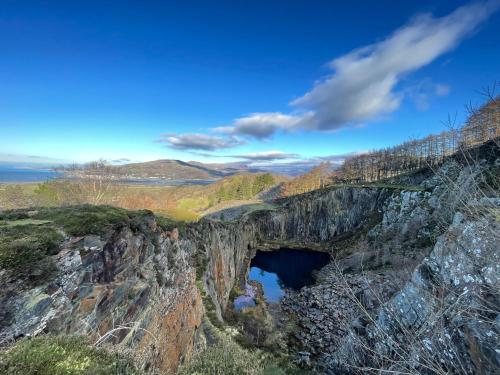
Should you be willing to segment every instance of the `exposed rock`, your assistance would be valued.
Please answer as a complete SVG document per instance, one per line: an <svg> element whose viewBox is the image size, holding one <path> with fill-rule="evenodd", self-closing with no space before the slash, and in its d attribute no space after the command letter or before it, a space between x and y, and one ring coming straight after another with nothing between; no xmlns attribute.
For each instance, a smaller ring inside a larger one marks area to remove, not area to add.
<svg viewBox="0 0 500 375"><path fill-rule="evenodd" d="M404 179L421 185L411 191L398 188L328 188L276 201L274 210L255 212L233 222L202 220L186 227L181 237L177 231L164 232L150 216L133 228L126 226L105 235L67 238L56 258L58 273L52 282L30 289L18 282L7 283L0 295L0 339L4 342L44 332L85 334L100 342L107 341L132 350L145 370L154 367L172 371L203 339L199 329L204 309L195 279L201 282L216 316L221 320L228 303L231 290L245 279L249 262L256 249L280 246L314 248L331 251L335 260L319 272L317 284L295 292L288 291L282 302L283 310L296 320L295 342L299 363L315 365L328 373L347 373L370 367L396 372L434 372L497 373L499 362L499 337L498 198L475 195L475 183L483 167L481 163L465 167L452 158L434 174L425 173ZM6 273L0 271L0 280L6 279Z"/></svg>
<svg viewBox="0 0 500 375"><path fill-rule="evenodd" d="M92 235L67 239L56 256L58 276L49 283L35 288L17 292L12 291L3 308L9 312L10 320L1 322L0 335L4 343L23 336L33 336L44 332L88 335L97 343L110 342L132 350L144 368L152 366L167 370L175 370L182 358L190 355L197 329L201 323L203 308L199 292L195 285L195 270L188 264L189 256L173 238L156 226L151 216L140 232L135 232L128 226L102 237Z"/></svg>
<svg viewBox="0 0 500 375"><path fill-rule="evenodd" d="M415 287L405 286L405 282L411 280L413 269L420 275L431 275L424 259L431 252L434 239L444 232L448 235L457 229L447 229L450 224L458 225L464 216L450 214L465 207L474 208L476 216L484 219L484 210L496 210L497 198L481 197L473 198L476 187L476 178L481 174L481 166L460 167L455 160L450 160L434 175L419 182L429 191L404 191L392 193L379 207L383 218L364 236L357 238L351 243L344 243L345 247L333 262L319 273L317 285L303 288L299 293L288 291L282 302L283 307L298 323L294 342L299 350L308 350L320 368L325 364L328 371L334 373L356 372L356 367L390 368L379 357L395 352L394 348L387 349L377 356L370 355L370 348L384 347L383 343L388 340L395 340L402 335L400 331L392 337L387 333L376 335L372 332L375 320L380 319L384 322L381 306L386 306L393 297L397 302L403 296L415 298ZM478 269L484 268L491 280L498 277L499 270L493 266L495 259L490 257L490 265L471 265L465 278L470 281L480 278ZM393 306L407 321L414 322L419 319L413 305ZM486 359L474 359L464 353L462 358L467 364L467 371L487 371L473 363L482 362ZM481 236L488 241L498 244L498 234L494 231ZM478 345L487 337L475 326L473 331ZM456 253L454 262L460 264L459 268L464 272L467 263ZM445 333L441 324L429 326L442 337ZM470 345L480 351L485 350L493 354L492 347ZM419 361L418 353L405 359L415 364ZM490 311L499 311L499 304L496 296ZM463 346L463 336L451 336ZM477 314L470 319L478 326L480 320ZM419 297L429 302L434 299L427 295ZM485 224L483 228L497 228L490 222ZM475 306L466 300L461 307ZM417 365L406 371L416 372ZM486 286L490 297L492 287ZM399 317L394 321L398 322L404 318ZM449 362L444 368L451 369ZM450 319L454 315L449 311Z"/></svg>
<svg viewBox="0 0 500 375"><path fill-rule="evenodd" d="M494 217L468 218L457 212L450 228L438 240L432 252L415 270L410 281L392 298L378 310L375 318L361 332L352 326L339 348L332 354L325 354L321 361L327 364L327 373L355 372L355 368L383 368L395 372L473 373L496 374L500 368L499 337L500 274L498 246L500 229L500 224Z"/></svg>

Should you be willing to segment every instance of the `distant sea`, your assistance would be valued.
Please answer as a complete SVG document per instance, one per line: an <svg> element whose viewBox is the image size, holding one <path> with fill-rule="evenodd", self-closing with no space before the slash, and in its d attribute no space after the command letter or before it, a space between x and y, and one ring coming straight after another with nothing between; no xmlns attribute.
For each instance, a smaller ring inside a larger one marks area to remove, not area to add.
<svg viewBox="0 0 500 375"><path fill-rule="evenodd" d="M63 177L62 173L54 171L50 169L38 169L20 168L0 166L0 184L5 183L25 183L42 182L59 177ZM206 185L214 182L216 180L177 180L154 178L143 179L138 178L134 179L119 179L115 181L120 184L131 185L159 185L170 186L193 185Z"/></svg>
<svg viewBox="0 0 500 375"><path fill-rule="evenodd" d="M58 177L62 174L49 169L34 169L22 168L6 167L0 166L0 183L19 183L42 182Z"/></svg>

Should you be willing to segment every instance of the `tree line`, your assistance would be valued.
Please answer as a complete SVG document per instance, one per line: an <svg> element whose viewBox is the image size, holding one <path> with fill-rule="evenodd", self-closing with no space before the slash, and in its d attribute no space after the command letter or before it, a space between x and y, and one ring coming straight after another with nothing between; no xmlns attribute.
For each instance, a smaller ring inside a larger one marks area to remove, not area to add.
<svg viewBox="0 0 500 375"><path fill-rule="evenodd" d="M328 162L323 162L308 172L284 183L281 190L281 196L291 196L322 188L330 184L331 184L331 176L332 165Z"/></svg>
<svg viewBox="0 0 500 375"><path fill-rule="evenodd" d="M263 173L265 174L253 175L243 175L239 176L237 175L221 182L220 187L216 190L215 197L216 201L218 202L230 200L242 200L251 199L261 192L269 188L274 185L276 181L273 175L269 173Z"/></svg>
<svg viewBox="0 0 500 375"><path fill-rule="evenodd" d="M494 140L500 138L500 96L488 100L487 104L476 110L469 107L469 116L462 128L449 130L436 135L431 135L419 140L412 140L396 146L370 152L346 159L339 173L335 178L337 182L360 183L377 181L417 170L426 167L433 167L442 162L445 158L458 152L467 150L490 140Z"/></svg>

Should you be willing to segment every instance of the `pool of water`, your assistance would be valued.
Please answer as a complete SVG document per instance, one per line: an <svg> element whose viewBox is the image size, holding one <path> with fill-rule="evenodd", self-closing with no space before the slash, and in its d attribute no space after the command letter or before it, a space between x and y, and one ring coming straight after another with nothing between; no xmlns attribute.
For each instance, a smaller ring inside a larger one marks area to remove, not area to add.
<svg viewBox="0 0 500 375"><path fill-rule="evenodd" d="M284 294L284 288L290 288L296 290L300 290L303 286L310 285L314 282L313 271L320 269L328 263L330 258L329 254L321 252L307 250L287 249L282 249L274 251L257 251L256 255L251 261L248 279L257 281L262 284L266 301L271 302L277 302Z"/></svg>

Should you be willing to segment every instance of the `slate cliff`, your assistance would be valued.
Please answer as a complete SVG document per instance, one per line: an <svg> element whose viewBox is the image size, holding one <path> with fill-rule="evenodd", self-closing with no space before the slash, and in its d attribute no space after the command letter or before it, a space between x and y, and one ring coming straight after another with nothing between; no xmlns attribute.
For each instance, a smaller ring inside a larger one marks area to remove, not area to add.
<svg viewBox="0 0 500 375"><path fill-rule="evenodd" d="M97 345L108 343L119 344L124 351L129 349L143 369L159 368L165 370L175 370L182 359L190 356L204 311L199 291L195 284L195 271L189 263L189 255L179 245L175 237L160 228L152 215L143 215L138 223L120 226L101 235L67 236L55 258L57 275L48 282L32 288L27 288L24 282L11 277L4 270L0 275L5 286L0 294L1 302L0 336L3 345L24 336L32 336L44 333L89 335Z"/></svg>
<svg viewBox="0 0 500 375"><path fill-rule="evenodd" d="M294 348L305 353L304 364L311 363L325 373L355 373L367 368L381 368L391 371L495 373L500 362L498 343L499 322L498 275L498 195L499 155L497 147L485 157L470 161L452 157L436 171L424 171L378 187L332 187L277 201L275 210L255 212L239 220L228 222L205 220L185 226L179 236L160 227L152 215L144 214L139 222L116 226L100 235L66 236L54 257L58 270L54 279L31 288L1 270L0 276L7 286L1 293L0 334L3 343L43 332L90 335L96 342L109 341L131 351L144 370L155 368L174 370L204 339L201 327L204 310L199 287L207 294L217 318L222 320L233 286L245 278L248 262L256 249L284 245L319 249L334 254L334 261L321 271L316 285L288 294L282 302L284 310L297 321ZM452 310L458 306L467 308L467 314L458 315Z"/></svg>

